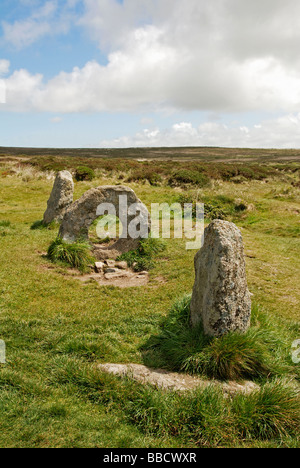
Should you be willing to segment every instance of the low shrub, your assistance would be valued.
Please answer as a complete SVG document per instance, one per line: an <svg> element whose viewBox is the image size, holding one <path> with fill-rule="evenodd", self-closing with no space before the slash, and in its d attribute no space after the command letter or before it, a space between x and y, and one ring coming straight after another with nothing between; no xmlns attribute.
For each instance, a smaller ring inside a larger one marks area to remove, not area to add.
<svg viewBox="0 0 300 468"><path fill-rule="evenodd" d="M88 167L84 166L78 166L75 173L75 180L78 181L90 181L94 179L96 175L95 174L94 170Z"/></svg>
<svg viewBox="0 0 300 468"><path fill-rule="evenodd" d="M215 197L201 197L199 198L197 194L180 194L176 199L177 202L181 204L182 208L186 204L190 203L193 204L193 217L196 218L196 202L200 203L204 203L204 212L205 218L210 220L219 219L223 220L232 219L238 217L246 211L248 207L244 202L240 201L235 201L234 199L224 196L220 195Z"/></svg>
<svg viewBox="0 0 300 468"><path fill-rule="evenodd" d="M208 176L201 172L194 170L180 169L169 178L168 184L171 186L194 185L200 187L207 187L210 183L210 179Z"/></svg>
<svg viewBox="0 0 300 468"><path fill-rule="evenodd" d="M161 184L163 180L162 176L159 174L155 168L154 169L148 168L143 168L145 169L141 169L133 171L130 176L125 180L130 183L131 182L147 181L153 186L157 186Z"/></svg>

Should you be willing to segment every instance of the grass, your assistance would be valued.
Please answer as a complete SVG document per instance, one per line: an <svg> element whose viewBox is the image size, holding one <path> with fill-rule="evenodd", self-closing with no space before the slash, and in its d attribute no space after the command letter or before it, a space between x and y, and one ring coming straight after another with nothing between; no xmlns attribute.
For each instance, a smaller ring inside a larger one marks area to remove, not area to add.
<svg viewBox="0 0 300 468"><path fill-rule="evenodd" d="M292 367L287 354L287 348L292 339L292 335L287 338L278 325L271 324L270 318L256 306L253 306L251 327L245 334L231 333L219 338L210 338L205 335L201 326L195 329L190 327L190 295L186 295L174 303L169 314L163 323L161 333L153 337L143 346L144 358L150 366L154 364L175 371L182 371L192 374L197 374L207 378L223 380L241 380L246 379L264 381L269 377L287 376L293 378L300 377L300 373Z"/></svg>
<svg viewBox="0 0 300 468"><path fill-rule="evenodd" d="M6 342L7 364L0 366L0 447L102 447L135 448L250 447L299 447L299 366L291 361L291 343L300 338L299 308L300 292L298 277L300 266L300 243L297 229L299 225L300 192L291 182L297 182L299 163L286 161L278 164L278 159L287 157L288 152L266 152L228 151L228 159L240 155L240 165L246 168L257 163L248 159L243 163L241 159L259 157L259 164L267 167L267 179L246 179L239 183L225 177L229 164L221 162L225 150L211 149L203 152L203 157L220 161L204 164L207 173L215 174L209 186L200 188L197 194L199 201L219 200L223 208L229 203L228 219L233 219L242 231L245 247L248 281L254 304L252 326L248 334L232 347L233 336L222 342L206 342L199 332L192 338L187 326L188 316L181 303L174 300L191 292L194 279L193 260L195 251L186 251L184 239L165 240L165 251L158 252L147 287L122 290L112 287L100 287L94 282L82 283L45 258L44 254L57 236L58 229L30 229L36 219L42 219L53 183L50 174L55 165L64 169L85 165L95 169L96 179L75 184L75 200L91 187L120 183L120 176L124 182L136 168L146 169L147 164L135 160L109 159L110 152L105 152L103 160L84 157L85 163L64 155L28 155L37 161L31 171L14 173L17 162L0 160L0 221L0 235L1 266L0 271L0 338ZM100 373L95 365L106 362L135 363L174 368L174 360L178 369L187 364L189 372L218 376L245 375L260 384L262 389L250 395L227 398L214 387L187 394L169 393ZM156 186L143 179L129 184L148 208L152 202L169 203L184 195L196 193L194 188L170 187L166 182L175 169L173 161L158 161L155 155L182 155L181 151L167 149L151 152L162 179ZM210 356L217 356L222 363L222 375L217 375ZM230 211L240 200L248 207L240 212ZM138 158L143 157L143 150L123 152ZM196 161L183 161L179 165L192 167ZM198 354L205 354L204 365L197 360ZM178 326L180 336L172 336ZM274 162L269 166L267 158L272 158ZM237 351L241 354L238 361L235 355Z"/></svg>
<svg viewBox="0 0 300 468"><path fill-rule="evenodd" d="M109 404L111 409L116 408L122 411L128 423L132 423L147 437L155 436L163 440L170 438L189 444L194 440L194 446L204 447L221 446L231 446L240 437L245 442L253 440L263 441L274 438L282 440L286 437L296 436L300 419L300 407L299 394L291 387L278 380L264 384L261 389L254 392L249 396L239 395L232 399L226 398L220 390L212 386L187 393L166 392L162 390L155 390L149 386L144 386L127 379L121 381L114 377L100 373L96 369L61 359L57 361L49 379L51 386L68 385L71 392L76 392L92 403Z"/></svg>
<svg viewBox="0 0 300 468"><path fill-rule="evenodd" d="M148 271L154 268L155 264L155 259L159 253L163 252L166 248L165 244L162 240L150 237L149 238L141 240L140 244L137 250L128 252L123 254L119 256L117 260L122 261L126 261L129 267L132 267L134 271L138 272L143 271Z"/></svg>
<svg viewBox="0 0 300 468"><path fill-rule="evenodd" d="M188 395L173 394L163 395L159 392L154 393L152 389L140 390L139 398L133 400L129 405L130 416L138 426L147 434L155 434L163 436L170 435L179 437L185 441L194 440L199 447L224 446L230 446L237 437L243 437L245 441L253 439L263 441L271 438L297 435L299 420L299 397L296 392L277 381L276 383L268 384L248 397L238 396L233 400L227 399L215 388L209 387L204 390L197 390Z"/></svg>
<svg viewBox="0 0 300 468"><path fill-rule="evenodd" d="M30 229L33 230L47 229L50 230L57 230L59 226L59 225L56 221L52 221L52 222L48 224L44 224L43 220L37 220L31 225Z"/></svg>
<svg viewBox="0 0 300 468"><path fill-rule="evenodd" d="M245 399L240 396L236 397L233 403L233 411L238 420L238 429L244 438L254 437L264 440L276 437L280 438L289 435L297 435L299 428L299 396L298 392L285 386L280 381L276 381L263 386L260 392L256 392Z"/></svg>
<svg viewBox="0 0 300 468"><path fill-rule="evenodd" d="M9 220L0 220L0 236L4 237L5 236L11 235L13 232L13 231L15 228Z"/></svg>
<svg viewBox="0 0 300 468"><path fill-rule="evenodd" d="M2 220L1 222L0 220L0 228L4 228L11 227L11 222L6 220Z"/></svg>

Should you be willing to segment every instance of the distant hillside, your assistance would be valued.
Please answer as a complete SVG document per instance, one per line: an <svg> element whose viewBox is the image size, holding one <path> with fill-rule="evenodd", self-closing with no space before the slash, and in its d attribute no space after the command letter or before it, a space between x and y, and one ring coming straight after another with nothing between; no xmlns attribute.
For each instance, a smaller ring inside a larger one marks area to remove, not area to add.
<svg viewBox="0 0 300 468"><path fill-rule="evenodd" d="M140 148L113 149L89 148L68 149L50 148L26 148L0 147L0 157L21 157L44 156L53 156L107 158L146 159L162 159L187 160L239 162L251 161L256 162L300 162L300 149L254 149L232 148L210 147L196 147Z"/></svg>

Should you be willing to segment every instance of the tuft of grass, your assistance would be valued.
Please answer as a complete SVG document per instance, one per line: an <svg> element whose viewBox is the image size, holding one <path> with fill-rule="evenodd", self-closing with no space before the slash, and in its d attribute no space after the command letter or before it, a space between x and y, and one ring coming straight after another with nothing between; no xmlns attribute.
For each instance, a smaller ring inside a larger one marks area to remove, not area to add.
<svg viewBox="0 0 300 468"><path fill-rule="evenodd" d="M126 261L129 267L133 267L134 271L148 271L155 266L155 257L160 253L164 251L167 245L160 239L150 238L141 240L140 244L137 250L133 251L130 251L119 256L117 260L122 261Z"/></svg>
<svg viewBox="0 0 300 468"><path fill-rule="evenodd" d="M242 437L250 438L265 439L279 438L298 433L300 423L300 403L299 392L279 380L275 380L264 385L261 390L253 393L246 398L239 394L233 401L232 409L236 419L239 432Z"/></svg>
<svg viewBox="0 0 300 468"><path fill-rule="evenodd" d="M300 401L298 392L281 380L265 383L261 388L249 395L239 394L232 398L227 398L217 386L200 387L190 392L178 392L166 391L138 383L130 378L121 378L100 372L97 368L79 360L63 356L57 356L52 363L48 378L48 385L54 388L58 385L64 385L73 393L95 404L109 405L111 412L115 409L122 411L127 420L146 436L155 436L161 438L172 437L184 443L200 447L233 447L243 440L244 442L261 441L276 439L280 441L297 434L300 420Z"/></svg>
<svg viewBox="0 0 300 468"><path fill-rule="evenodd" d="M252 326L246 333L231 333L222 337L212 338L205 335L201 324L196 328L190 327L190 305L191 295L186 295L175 302L163 325L161 334L151 338L143 348L146 354L151 351L150 356L158 354L163 365L173 370L182 371L192 374L197 374L220 380L234 380L249 379L261 381L271 376L282 375L293 371L287 361L287 350L283 338L272 329L269 322L254 305L253 309Z"/></svg>
<svg viewBox="0 0 300 468"><path fill-rule="evenodd" d="M89 244L85 241L79 240L73 243L68 243L64 241L58 236L51 244L48 249L47 255L50 260L55 263L60 262L77 269L83 273L88 270L88 266L92 263L94 263L94 259L91 254L91 248Z"/></svg>
<svg viewBox="0 0 300 468"><path fill-rule="evenodd" d="M1 220L0 223L0 236L3 237L13 234L13 232L15 228L9 220Z"/></svg>
<svg viewBox="0 0 300 468"><path fill-rule="evenodd" d="M7 220L3 220L1 221L0 222L0 227L3 228L11 227L11 222Z"/></svg>
<svg viewBox="0 0 300 468"><path fill-rule="evenodd" d="M222 439L223 445L226 439L232 440L234 429L232 418L228 409L225 398L219 390L211 386L205 389L201 389L183 394L171 392L154 391L151 387L138 388L136 397L126 403L125 409L131 420L140 430L149 435L156 434L162 437L169 435L175 436L187 442L193 440L196 445L201 446L211 446L219 444Z"/></svg>
<svg viewBox="0 0 300 468"><path fill-rule="evenodd" d="M182 364L182 369L191 373L205 373L208 377L223 380L238 380L246 378L252 379L266 377L272 373L272 366L269 365L271 357L263 343L259 338L258 333L250 331L245 334L232 333L220 338L213 340L199 352L185 359Z"/></svg>

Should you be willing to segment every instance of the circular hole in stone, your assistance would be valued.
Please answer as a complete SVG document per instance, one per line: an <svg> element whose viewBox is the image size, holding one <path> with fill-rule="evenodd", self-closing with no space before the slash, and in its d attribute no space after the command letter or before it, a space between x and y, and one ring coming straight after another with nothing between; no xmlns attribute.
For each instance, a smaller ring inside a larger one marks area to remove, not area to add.
<svg viewBox="0 0 300 468"><path fill-rule="evenodd" d="M122 223L117 216L111 215L104 215L96 218L90 227L89 232L89 239L92 244L101 246L105 247L111 245L117 241L120 237L123 231L123 227Z"/></svg>

